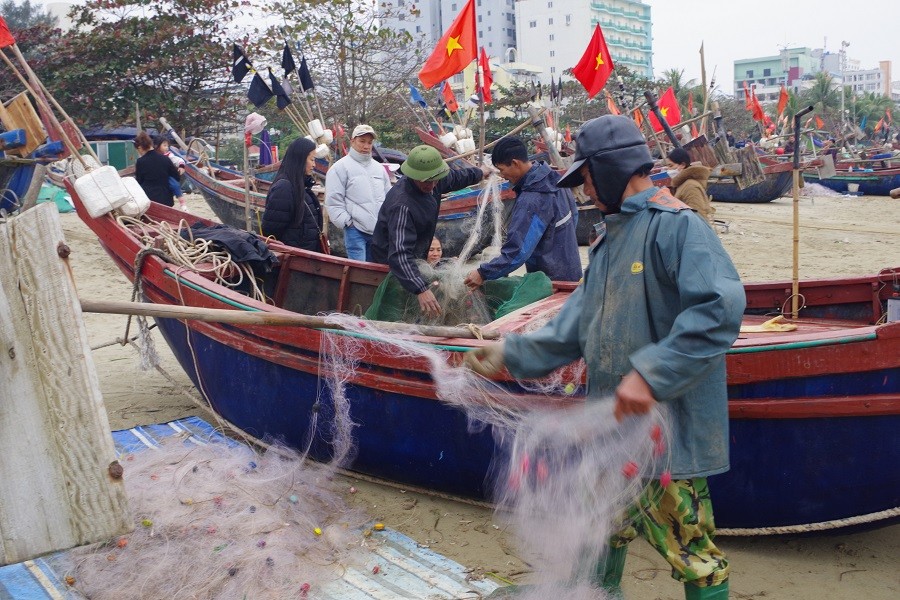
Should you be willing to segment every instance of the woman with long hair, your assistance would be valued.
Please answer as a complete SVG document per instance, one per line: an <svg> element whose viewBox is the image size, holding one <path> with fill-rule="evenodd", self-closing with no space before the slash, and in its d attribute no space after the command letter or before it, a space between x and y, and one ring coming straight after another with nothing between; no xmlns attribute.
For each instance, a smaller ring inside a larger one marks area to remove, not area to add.
<svg viewBox="0 0 900 600"><path fill-rule="evenodd" d="M312 174L315 161L315 143L305 138L299 138L290 144L267 196L262 222L263 235L270 236L285 244L308 250L319 252L324 252L322 231L323 225L322 211L318 200L312 190L313 181Z"/></svg>

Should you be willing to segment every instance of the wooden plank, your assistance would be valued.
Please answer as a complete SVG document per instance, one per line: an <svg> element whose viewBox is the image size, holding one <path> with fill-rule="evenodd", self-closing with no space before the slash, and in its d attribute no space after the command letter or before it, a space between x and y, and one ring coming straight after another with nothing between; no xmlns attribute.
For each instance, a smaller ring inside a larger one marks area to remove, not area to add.
<svg viewBox="0 0 900 600"><path fill-rule="evenodd" d="M738 159L742 166L742 176L734 178L739 189L745 189L763 181L765 177L757 156L755 149L751 144L743 148L736 151Z"/></svg>
<svg viewBox="0 0 900 600"><path fill-rule="evenodd" d="M26 143L22 147L5 151L11 155L25 157L32 153L37 147L45 143L47 136L40 119L26 93L22 92L8 101L0 112L0 119L6 130L24 129L26 133Z"/></svg>
<svg viewBox="0 0 900 600"><path fill-rule="evenodd" d="M707 139L704 135L700 135L683 146L688 153L692 162L699 162L705 166L712 168L716 167L719 163L718 159L709 145Z"/></svg>
<svg viewBox="0 0 900 600"><path fill-rule="evenodd" d="M131 530L123 481L110 476L109 469L116 456L77 297L65 263L58 255L56 246L64 241L56 207L46 202L0 226L0 389L4 390L0 415L0 524L0 564L17 562L53 551L108 539Z"/></svg>

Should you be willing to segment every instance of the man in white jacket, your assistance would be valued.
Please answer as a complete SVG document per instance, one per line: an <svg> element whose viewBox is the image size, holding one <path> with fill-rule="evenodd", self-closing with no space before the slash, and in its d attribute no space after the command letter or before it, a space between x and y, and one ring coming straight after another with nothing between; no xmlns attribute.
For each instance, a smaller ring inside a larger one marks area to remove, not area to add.
<svg viewBox="0 0 900 600"><path fill-rule="evenodd" d="M372 159L372 150L375 138L375 131L370 125L360 124L353 131L348 154L333 164L327 172L325 205L330 219L337 227L343 230L347 256L353 260L371 261L371 239L381 206L391 185L386 171L382 164Z"/></svg>

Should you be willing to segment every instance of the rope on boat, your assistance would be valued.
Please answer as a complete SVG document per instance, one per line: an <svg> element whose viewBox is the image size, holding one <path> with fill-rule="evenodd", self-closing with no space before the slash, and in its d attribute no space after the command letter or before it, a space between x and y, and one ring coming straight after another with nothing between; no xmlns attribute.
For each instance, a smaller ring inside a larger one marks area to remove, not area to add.
<svg viewBox="0 0 900 600"><path fill-rule="evenodd" d="M211 275L215 282L230 288L239 288L247 279L251 289L248 295L257 301L266 302L265 294L259 286L250 267L244 264L235 262L227 251L217 249L215 242L196 237L185 219L180 220L176 230L170 223L144 218L135 218L121 215L117 217L118 223L136 234L147 249L154 248L166 254L158 256L171 263L202 275ZM189 239L183 238L179 233L186 229L190 235ZM140 270L136 269L136 281Z"/></svg>
<svg viewBox="0 0 900 600"><path fill-rule="evenodd" d="M858 516L815 523L796 525L753 528L725 528L716 530L716 535L727 536L753 536L774 535L795 534L821 531L865 524L896 517L900 517L900 507Z"/></svg>

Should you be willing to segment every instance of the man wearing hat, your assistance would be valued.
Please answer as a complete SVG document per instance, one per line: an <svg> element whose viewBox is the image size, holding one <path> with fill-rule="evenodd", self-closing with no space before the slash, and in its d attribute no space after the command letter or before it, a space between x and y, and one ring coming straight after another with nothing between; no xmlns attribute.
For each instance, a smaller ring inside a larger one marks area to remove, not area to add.
<svg viewBox="0 0 900 600"><path fill-rule="evenodd" d="M440 305L419 271L416 260L425 260L436 228L442 194L458 190L476 184L491 173L490 167L474 167L451 171L437 150L427 145L414 147L399 169L404 176L388 193L379 213L372 240L372 261L389 265L391 272L407 291L417 296L420 308L426 316L435 316L441 313Z"/></svg>
<svg viewBox="0 0 900 600"><path fill-rule="evenodd" d="M608 115L586 122L578 133L575 162L558 184L561 188L581 185L605 217L595 228L598 237L589 250L590 261L583 281L555 317L543 329L471 351L464 357L468 367L490 377L505 367L515 378L539 377L583 357L587 368L588 400L614 393L614 415L620 420L647 413L659 402L670 425L667 462L672 476L651 480L617 533L609 541L609 548L596 570L596 582L614 594L618 593L629 541L642 534L671 564L673 578L684 583L686 599L725 600L728 596L729 562L713 542L714 522L706 478L728 470L728 423L725 354L738 335L746 298L737 272L715 233L698 215L663 188L654 188L649 176L653 160L643 137L629 117Z"/></svg>
<svg viewBox="0 0 900 600"><path fill-rule="evenodd" d="M333 164L326 173L325 204L331 222L343 231L347 258L363 261L371 261L371 241L380 208L391 185L388 174L381 164L373 159L372 150L375 138L375 131L370 125L360 124L353 130L348 154Z"/></svg>

